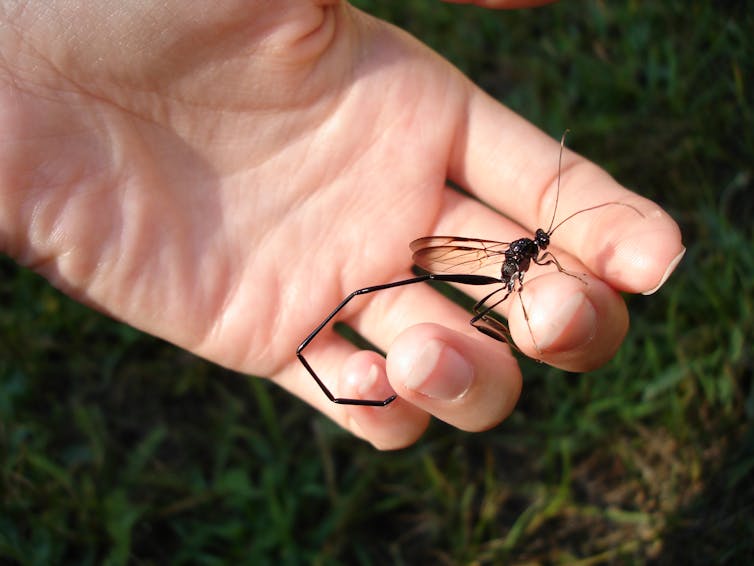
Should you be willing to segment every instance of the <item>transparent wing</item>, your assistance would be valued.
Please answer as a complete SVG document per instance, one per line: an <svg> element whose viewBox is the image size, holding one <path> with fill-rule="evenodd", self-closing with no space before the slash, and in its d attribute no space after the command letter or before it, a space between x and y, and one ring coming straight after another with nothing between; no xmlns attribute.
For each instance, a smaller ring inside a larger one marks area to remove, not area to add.
<svg viewBox="0 0 754 566"><path fill-rule="evenodd" d="M499 266L505 259L504 253L509 247L509 242L503 242L480 239L450 236L431 236L415 240L410 244L410 248L413 252L413 260L416 265L431 273L469 274L482 273L496 277L500 277L500 270Z"/></svg>

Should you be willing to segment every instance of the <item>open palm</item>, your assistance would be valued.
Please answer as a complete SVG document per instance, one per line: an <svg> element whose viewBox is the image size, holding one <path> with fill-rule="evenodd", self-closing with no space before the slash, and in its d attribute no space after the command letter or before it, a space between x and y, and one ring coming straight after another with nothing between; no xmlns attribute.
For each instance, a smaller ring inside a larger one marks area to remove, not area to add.
<svg viewBox="0 0 754 566"><path fill-rule="evenodd" d="M423 285L363 300L349 312L349 322L381 348L411 349L417 340L451 344L450 368L454 351L469 355L480 385L450 399L402 388L395 380L410 353L397 354L390 382L403 399L387 409L331 407L295 360L295 346L344 295L355 288L409 276L411 261L407 245L414 238L438 232L511 239L545 222L552 209L557 143L488 98L443 60L404 33L341 4L324 7L293 0L266 9L247 2L213 4L210 14L184 3L119 14L63 8L55 18L38 19L33 11L6 15L0 43L4 62L0 68L0 189L3 193L1 246L7 253L35 269L75 298L227 367L272 378L379 446L402 446L417 437L431 412L468 430L489 427L510 412L520 389L520 376L506 349L467 328L468 315ZM681 247L676 226L657 207L619 187L597 168L571 154L562 182L577 186L561 196L560 208L573 211L583 201L630 200L647 214L643 220L620 209L601 213L611 254L583 257L569 265L595 273L609 284L588 286L601 324L597 339L553 348L548 361L576 369L602 364L614 351L626 330L625 307L611 287L639 292L656 286ZM375 389L388 387L384 360L361 353L328 330L317 342L323 374L369 374ZM444 188L450 177L525 226L526 230L473 200ZM577 254L588 233L563 228L564 247ZM658 248L645 254L647 222ZM411 326L430 318L445 326Z"/></svg>

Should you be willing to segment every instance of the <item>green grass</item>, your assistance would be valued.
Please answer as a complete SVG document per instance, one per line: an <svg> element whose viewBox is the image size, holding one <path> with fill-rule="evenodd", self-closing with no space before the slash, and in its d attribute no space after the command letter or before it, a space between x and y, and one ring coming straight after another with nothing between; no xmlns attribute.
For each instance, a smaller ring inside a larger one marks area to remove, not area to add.
<svg viewBox="0 0 754 566"><path fill-rule="evenodd" d="M573 132L568 144L609 169L621 182L662 203L681 224L688 253L675 274L658 295L629 298L633 326L622 349L610 365L588 375L570 375L524 360L525 390L515 414L498 429L468 435L436 422L415 447L396 453L376 453L262 380L239 377L90 311L60 295L39 278L2 258L0 271L0 560L29 564L425 563L736 564L754 556L754 403L752 340L754 333L754 44L751 40L754 18L735 3L680 2L571 2L532 11L498 13L430 1L363 1L358 4L403 26L449 58L493 94L556 137L568 126Z"/></svg>

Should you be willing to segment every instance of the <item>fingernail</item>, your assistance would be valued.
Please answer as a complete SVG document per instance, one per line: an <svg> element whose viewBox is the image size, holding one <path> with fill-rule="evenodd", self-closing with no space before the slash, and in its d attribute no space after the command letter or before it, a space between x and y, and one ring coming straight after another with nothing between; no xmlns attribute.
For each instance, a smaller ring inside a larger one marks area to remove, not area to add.
<svg viewBox="0 0 754 566"><path fill-rule="evenodd" d="M455 350L439 340L431 340L425 347L408 373L408 379L404 382L405 387L427 397L439 400L452 400L463 396L470 387L474 376L473 366Z"/></svg>
<svg viewBox="0 0 754 566"><path fill-rule="evenodd" d="M649 295L653 294L658 291L670 276L673 272L682 259L686 251L685 246L682 251L671 261L663 276L657 286L649 290L641 293L644 295Z"/></svg>
<svg viewBox="0 0 754 566"><path fill-rule="evenodd" d="M380 374L380 370L376 364L372 364L367 374L364 379L359 382L356 389L360 397L368 395L374 386Z"/></svg>
<svg viewBox="0 0 754 566"><path fill-rule="evenodd" d="M384 369L378 364L372 363L369 368L366 374L360 372L350 373L346 376L344 387L344 391L348 394L360 399L369 398L376 398L382 395L384 399L395 393L389 385Z"/></svg>
<svg viewBox="0 0 754 566"><path fill-rule="evenodd" d="M559 351L566 351L576 349L590 342L595 336L597 319L595 308L583 293L575 293L551 312L548 316L545 324L536 327L545 326L540 334L535 334L537 338L536 343L540 350Z"/></svg>

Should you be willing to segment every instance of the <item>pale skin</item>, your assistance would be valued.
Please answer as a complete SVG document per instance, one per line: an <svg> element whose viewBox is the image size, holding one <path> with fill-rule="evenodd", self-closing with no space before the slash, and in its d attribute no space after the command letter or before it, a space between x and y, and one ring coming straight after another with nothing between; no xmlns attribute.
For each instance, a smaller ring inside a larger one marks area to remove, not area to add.
<svg viewBox="0 0 754 566"><path fill-rule="evenodd" d="M306 0L132 3L115 8L107 2L45 2L0 3L0 250L42 274L69 295L138 328L238 372L266 376L380 449L396 449L417 441L432 415L466 431L494 427L514 409L523 379L510 349L469 327L470 314L423 284L358 298L343 320L388 354L387 358L358 350L330 330L321 333L311 354L317 369L344 396L378 398L394 390L400 398L386 408L342 407L330 403L296 360L296 346L350 290L411 277L410 241L434 233L511 241L549 223L554 204L559 142L486 95L442 58L405 33L343 3ZM644 214L621 206L603 208L561 227L550 248L567 269L587 275L587 284L545 268L529 274L522 298L529 314L531 334L517 298L501 305L522 352L567 370L586 371L609 361L628 330L627 310L618 291L649 292L663 283L684 250L677 224L655 204L626 189L591 162L566 149L558 210L565 214L606 200L630 203ZM450 178L493 209L445 187ZM488 6L534 5L526 2L482 2ZM464 288L478 299L492 289Z"/></svg>

